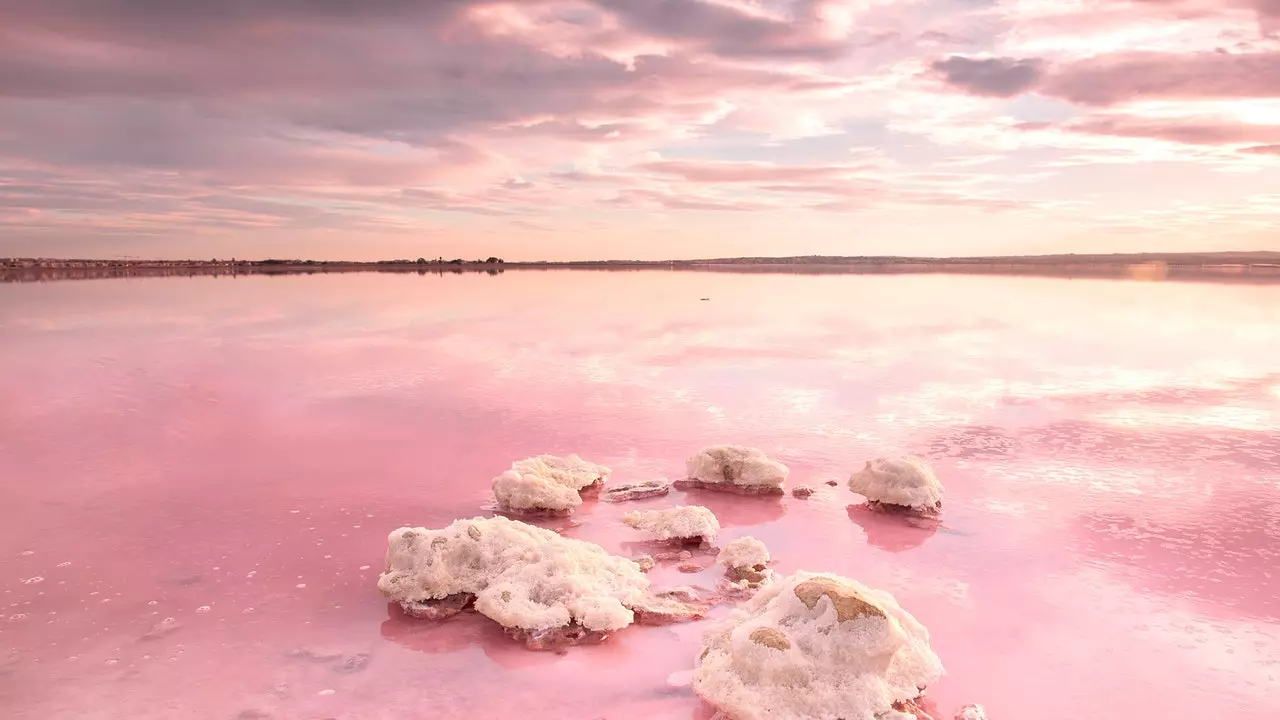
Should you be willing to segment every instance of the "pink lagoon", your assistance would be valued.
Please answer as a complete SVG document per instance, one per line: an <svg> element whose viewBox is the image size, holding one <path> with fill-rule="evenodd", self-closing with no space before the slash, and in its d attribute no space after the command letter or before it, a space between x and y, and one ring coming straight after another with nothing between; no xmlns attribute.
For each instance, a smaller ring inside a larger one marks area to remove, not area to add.
<svg viewBox="0 0 1280 720"><path fill-rule="evenodd" d="M641 538L620 519L630 509L703 504L720 518L720 544L750 534L769 545L776 572L833 571L889 592L927 628L947 673L926 693L941 718L980 702L993 720L1280 718L1280 283L1151 282L1025 277L810 275L679 272L510 271L502 274L380 274L116 279L0 284L0 717L20 719L205 719L547 718L705 720L715 714L686 683L707 628L733 608L725 601L696 623L627 628L597 645L534 653L475 613L438 623L407 617L376 590L390 530L492 515L490 481L518 458L573 453L613 468L610 484L683 476L685 459L707 444L754 445L792 468L788 486L811 485L812 497L737 497L692 490L618 505L588 498L574 515L536 523L632 557ZM844 481L871 457L910 453L928 460L947 489L942 524L931 530L862 511ZM655 585L715 588L720 570L686 573L667 563L648 574Z"/></svg>

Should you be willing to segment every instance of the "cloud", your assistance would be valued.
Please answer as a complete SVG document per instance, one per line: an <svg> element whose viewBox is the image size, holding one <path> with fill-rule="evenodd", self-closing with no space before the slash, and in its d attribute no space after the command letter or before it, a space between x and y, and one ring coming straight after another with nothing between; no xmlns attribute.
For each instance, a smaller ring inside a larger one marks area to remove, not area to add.
<svg viewBox="0 0 1280 720"><path fill-rule="evenodd" d="M1103 106L1144 99L1267 98L1280 97L1280 52L1234 53L1128 53L1098 56L1058 68L1040 87L1041 93L1084 105Z"/></svg>
<svg viewBox="0 0 1280 720"><path fill-rule="evenodd" d="M837 177L857 172L857 168L850 166L826 165L783 165L753 162L676 161L659 161L642 164L640 168L656 174L674 176L690 182L705 183L747 183L801 181Z"/></svg>
<svg viewBox="0 0 1280 720"><path fill-rule="evenodd" d="M614 197L601 201L607 205L623 208L728 212L757 212L772 209L778 209L778 206L755 201L722 199L690 194L650 189L628 189L619 191Z"/></svg>
<svg viewBox="0 0 1280 720"><path fill-rule="evenodd" d="M745 3L714 2L706 0L592 0L594 4L616 14L630 29L656 37L684 43L695 49L722 57L741 58L832 60L849 53L848 28L839 18L841 10L850 5L842 0L792 0L785 4L790 12L771 14L763 11L762 6Z"/></svg>
<svg viewBox="0 0 1280 720"><path fill-rule="evenodd" d="M1280 143L1280 125L1259 125L1212 118L1195 119L1159 118L1149 118L1121 115L1089 116L1062 124L1058 128L1067 132L1135 138L1147 138L1192 145L1228 145L1258 143ZM1042 124L1030 124L1024 129L1045 129L1053 126Z"/></svg>
<svg viewBox="0 0 1280 720"><path fill-rule="evenodd" d="M1118 165L1174 157L1209 174L1231 158L1243 168L1267 167L1275 110L1257 100L1276 97L1276 43L1258 33L1258 19L1275 18L1280 0L1102 0L1063 4L1024 0L494 0L229 0L205 3L150 0L0 1L0 209L5 227L0 255L12 237L117 239L131 233L189 238L289 238L290 254L305 254L309 238L358 238L358 244L433 233L511 245L484 251L516 257L523 232L539 229L537 256L553 256L574 235L617 244L598 253L614 257L659 250L645 241L667 212L717 213L727 236L764 235L769 222L788 229L795 217L814 218L809 237L830 239L841 222L816 215L872 209L917 227L911 208L943 207L951 218L1009 209L1037 213L1119 181L1048 179L1065 165L1102 155ZM902 235L887 221L877 231L895 252ZM981 168L956 162L976 155L989 161Z"/></svg>
<svg viewBox="0 0 1280 720"><path fill-rule="evenodd" d="M1021 59L1004 57L982 58L978 59L955 55L934 61L931 66L947 84L975 95L994 97L1011 97L1032 89L1043 76L1043 62L1036 59Z"/></svg>

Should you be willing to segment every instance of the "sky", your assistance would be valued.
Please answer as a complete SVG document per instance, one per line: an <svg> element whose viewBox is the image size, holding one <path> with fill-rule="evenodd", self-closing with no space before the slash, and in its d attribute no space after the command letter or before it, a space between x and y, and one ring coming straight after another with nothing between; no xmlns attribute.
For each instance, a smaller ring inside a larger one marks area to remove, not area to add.
<svg viewBox="0 0 1280 720"><path fill-rule="evenodd" d="M373 259L500 256L510 260L647 259L824 254L940 256L1074 252L1280 250L1280 0L265 0L0 0L0 256Z"/></svg>

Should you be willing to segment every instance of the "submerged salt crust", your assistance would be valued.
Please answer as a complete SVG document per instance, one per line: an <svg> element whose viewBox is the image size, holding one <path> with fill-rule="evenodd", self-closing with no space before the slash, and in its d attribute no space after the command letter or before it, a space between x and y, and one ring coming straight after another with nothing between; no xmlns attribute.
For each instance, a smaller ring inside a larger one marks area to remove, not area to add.
<svg viewBox="0 0 1280 720"><path fill-rule="evenodd" d="M494 479L492 485L495 499L500 510L513 513L534 513L569 514L582 503L580 492L584 490L602 484L611 470L607 466L591 463L573 454L566 457L542 455L514 462L511 468Z"/></svg>
<svg viewBox="0 0 1280 720"><path fill-rule="evenodd" d="M411 614L436 602L464 594L474 596L476 610L504 626L524 630L547 630L576 624L596 633L620 629L634 622L633 608L647 606L649 582L634 561L611 555L593 543L563 537L551 531L501 517L458 520L443 529L399 528L389 535L385 570L378 580L378 588Z"/></svg>
<svg viewBox="0 0 1280 720"><path fill-rule="evenodd" d="M633 528L646 532L652 539L664 542L692 542L696 541L709 545L714 543L720 529L719 522L711 510L700 506L676 506L676 507L654 510L639 510L626 513L622 518L623 522Z"/></svg>
<svg viewBox="0 0 1280 720"><path fill-rule="evenodd" d="M733 489L750 492L782 493L782 484L790 473L787 466L768 458L763 451L751 447L731 445L720 445L705 448L686 461L687 482L713 489Z"/></svg>
<svg viewBox="0 0 1280 720"><path fill-rule="evenodd" d="M849 489L866 497L873 502L910 508L919 511L933 511L941 508L944 488L931 469L923 460L910 456L898 458L878 458L867 461L864 467L852 475L848 482Z"/></svg>
<svg viewBox="0 0 1280 720"><path fill-rule="evenodd" d="M893 596L840 576L800 571L762 590L709 632L694 677L694 692L734 720L875 720L893 710L893 706L916 698L942 675L942 664L930 647L927 629L898 605Z"/></svg>

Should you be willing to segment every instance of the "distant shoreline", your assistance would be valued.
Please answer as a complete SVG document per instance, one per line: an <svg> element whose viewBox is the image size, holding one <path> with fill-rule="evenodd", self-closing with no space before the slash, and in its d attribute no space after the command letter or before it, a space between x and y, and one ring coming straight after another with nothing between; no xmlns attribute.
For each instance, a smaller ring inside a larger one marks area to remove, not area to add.
<svg viewBox="0 0 1280 720"><path fill-rule="evenodd" d="M493 257L486 261L384 261L370 262L279 260L244 261L70 260L36 258L0 260L0 282L27 282L134 277L176 277L262 275L291 275L366 272L437 274L487 273L494 276L508 271L559 270L650 271L658 270L743 273L837 274L907 274L930 273L1161 280L1203 280L1223 282L1280 282L1280 252L1249 252L1020 256L941 258L808 256L777 258L738 258L662 261L566 261L504 262Z"/></svg>

